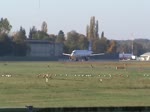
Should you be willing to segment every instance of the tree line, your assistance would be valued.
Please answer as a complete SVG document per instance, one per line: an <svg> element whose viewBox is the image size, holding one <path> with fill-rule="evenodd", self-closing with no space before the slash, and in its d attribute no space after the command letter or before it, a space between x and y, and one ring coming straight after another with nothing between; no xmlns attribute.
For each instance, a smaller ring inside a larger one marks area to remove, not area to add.
<svg viewBox="0 0 150 112"><path fill-rule="evenodd" d="M132 53L137 56L139 56L144 53L146 52L150 52L150 40L148 39L136 39L134 40L116 40L117 42L117 52L124 53L122 52L127 53Z"/></svg>
<svg viewBox="0 0 150 112"><path fill-rule="evenodd" d="M26 56L27 53L29 48L25 40L29 39L36 40L46 40L57 43L61 43L64 44L64 52L69 53L73 50L76 49L87 49L91 41L92 45L92 50L96 53L111 53L126 52L130 52L129 48L130 46L126 44L122 44L120 41L114 40L110 40L106 38L104 32L101 32L100 36L99 33L99 24L97 19L96 21L94 16L90 18L90 23L86 28L86 35L79 33L74 30L71 31L66 34L66 37L62 30L59 31L57 35L52 34L48 34L48 26L46 22L44 21L41 26L41 29L39 30L34 26L33 25L30 29L28 37L26 36L26 32L24 28L21 25L20 30L11 35L10 34L9 32L11 31L12 27L7 18L1 18L0 23L0 56ZM133 47L135 47L137 55L141 54L142 51L146 51L150 49L144 49L145 48L140 46L144 46L140 43L137 44ZM144 48L142 49L138 49L140 48Z"/></svg>

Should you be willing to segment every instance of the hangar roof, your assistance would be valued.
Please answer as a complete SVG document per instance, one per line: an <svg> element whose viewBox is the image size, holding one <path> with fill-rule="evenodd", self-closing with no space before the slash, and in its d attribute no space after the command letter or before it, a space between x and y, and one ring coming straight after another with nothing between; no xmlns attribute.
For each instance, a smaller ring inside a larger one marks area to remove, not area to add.
<svg viewBox="0 0 150 112"><path fill-rule="evenodd" d="M150 56L150 52L148 52L141 55L142 56Z"/></svg>

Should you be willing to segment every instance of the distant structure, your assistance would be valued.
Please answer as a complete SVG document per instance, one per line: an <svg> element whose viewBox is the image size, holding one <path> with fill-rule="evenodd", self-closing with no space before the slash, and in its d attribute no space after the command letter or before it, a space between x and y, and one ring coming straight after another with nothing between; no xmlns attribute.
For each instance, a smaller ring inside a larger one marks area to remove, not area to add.
<svg viewBox="0 0 150 112"><path fill-rule="evenodd" d="M148 53L145 53L141 55L140 56L140 61L150 61L150 52L146 52Z"/></svg>
<svg viewBox="0 0 150 112"><path fill-rule="evenodd" d="M122 60L136 60L136 56L132 55L134 54L126 53L120 53L119 55L119 59Z"/></svg>
<svg viewBox="0 0 150 112"><path fill-rule="evenodd" d="M137 58L138 57L134 55L134 37L133 37L131 47L131 53L124 53L124 52L119 54L119 59L122 60L136 60ZM133 34L131 35L133 36Z"/></svg>
<svg viewBox="0 0 150 112"><path fill-rule="evenodd" d="M28 49L27 56L38 57L52 57L56 56L57 57L62 55L63 51L63 44L59 43L56 43L45 40L26 40L27 46L28 44Z"/></svg>

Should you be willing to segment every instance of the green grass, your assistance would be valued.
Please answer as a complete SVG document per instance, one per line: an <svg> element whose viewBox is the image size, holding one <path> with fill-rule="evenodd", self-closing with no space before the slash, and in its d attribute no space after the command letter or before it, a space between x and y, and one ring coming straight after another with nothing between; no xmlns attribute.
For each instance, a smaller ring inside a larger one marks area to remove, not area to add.
<svg viewBox="0 0 150 112"><path fill-rule="evenodd" d="M0 62L0 107L24 107L27 105L32 105L35 107L79 107L108 106L149 106L150 102L150 63L148 62ZM47 74L45 73L52 74L52 79L49 79L48 83L45 82L45 78L40 77L39 79L37 76L39 74ZM116 70L115 67L119 65L123 67L124 63L128 64L127 65L127 70ZM4 75L11 74L13 77L2 77L3 73ZM93 75L90 77L85 77L85 75ZM102 82L99 80L102 79ZM146 74L146 76L143 75ZM84 75L84 77L81 76Z"/></svg>

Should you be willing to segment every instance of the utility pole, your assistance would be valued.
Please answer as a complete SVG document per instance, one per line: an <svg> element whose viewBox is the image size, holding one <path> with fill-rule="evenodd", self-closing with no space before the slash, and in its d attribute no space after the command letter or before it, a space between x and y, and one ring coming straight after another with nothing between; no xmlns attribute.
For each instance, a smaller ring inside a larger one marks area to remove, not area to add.
<svg viewBox="0 0 150 112"><path fill-rule="evenodd" d="M132 52L131 50L133 56L134 53L133 51L134 49L134 37L133 33L131 34L132 38L132 43L131 48Z"/></svg>

